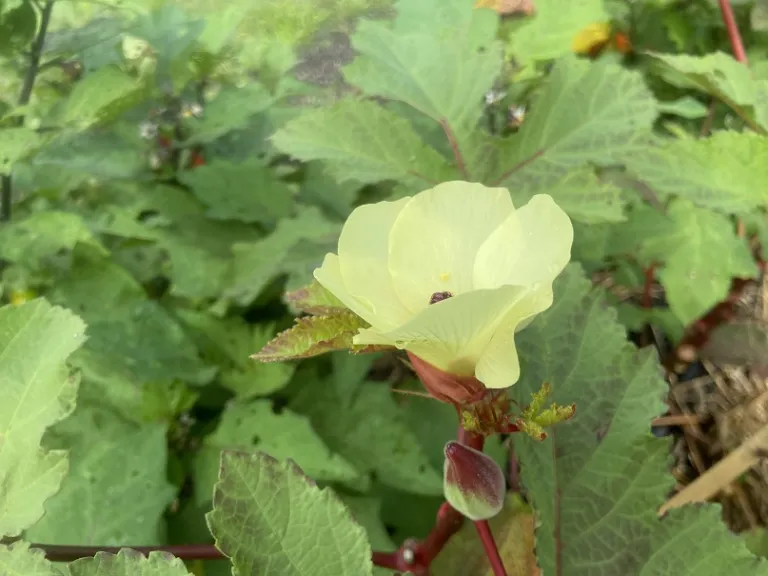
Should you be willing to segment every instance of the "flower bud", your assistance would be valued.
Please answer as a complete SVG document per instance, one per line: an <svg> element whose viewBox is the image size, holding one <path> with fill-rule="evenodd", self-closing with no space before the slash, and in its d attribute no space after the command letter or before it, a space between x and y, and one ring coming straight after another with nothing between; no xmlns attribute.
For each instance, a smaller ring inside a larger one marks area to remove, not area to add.
<svg viewBox="0 0 768 576"><path fill-rule="evenodd" d="M484 453L454 441L450 441L446 446L444 451L446 458L444 469L444 495L449 504L472 521L485 520L497 515L503 508L505 493L505 481L503 472L493 459Z"/></svg>

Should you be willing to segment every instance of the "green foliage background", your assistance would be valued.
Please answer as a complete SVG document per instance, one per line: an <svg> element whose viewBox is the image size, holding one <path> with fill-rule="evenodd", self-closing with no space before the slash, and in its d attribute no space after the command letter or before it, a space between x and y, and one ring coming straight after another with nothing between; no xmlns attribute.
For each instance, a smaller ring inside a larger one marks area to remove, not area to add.
<svg viewBox="0 0 768 576"><path fill-rule="evenodd" d="M0 549L0 573L55 574L56 569L24 544L135 545L217 543L241 573L355 575L371 573L370 549L393 550L404 538L425 536L441 500L443 444L455 434L455 412L445 405L389 392L398 364L385 355L350 356L342 352L286 364L258 364L248 358L294 320L281 294L306 284L325 253L333 250L345 217L360 203L415 193L438 182L461 179L508 187L518 206L537 193L550 193L575 222L574 261L556 285L556 305L519 337L524 377L512 391L519 402L549 380L559 403L577 402L578 414L542 444L516 441L525 487L541 522L536 535L539 564L547 574L717 574L739 565L739 574L768 573L720 523L716 507L689 508L659 522L654 514L672 486L666 469L668 442L651 436L648 422L662 412L664 387L655 359L621 342L627 332L653 320L672 339L726 295L732 278L758 275L747 240L736 234L735 217L756 237L768 242L768 27L764 3L738 3L736 10L749 52L750 68L733 60L715 1L538 0L536 17L504 19L465 0L264 0L248 2L120 0L55 2L31 100L19 104L35 36L46 16L43 2L0 0L0 173L13 179L12 219L0 224L1 295L0 324L0 384L11 391L0 415L0 535L25 539ZM146 559L125 553L71 563L70 574L229 574L229 560L183 565L160 554ZM655 265L669 305L652 309L591 291L587 274L609 270L616 282L637 290L650 263ZM591 60L571 53L572 38L588 24L607 20L630 34L636 53L627 57L610 50ZM465 574L450 546L441 558L441 574ZM527 107L521 127L507 126L507 107ZM496 439L487 449L503 464L506 452Z"/></svg>

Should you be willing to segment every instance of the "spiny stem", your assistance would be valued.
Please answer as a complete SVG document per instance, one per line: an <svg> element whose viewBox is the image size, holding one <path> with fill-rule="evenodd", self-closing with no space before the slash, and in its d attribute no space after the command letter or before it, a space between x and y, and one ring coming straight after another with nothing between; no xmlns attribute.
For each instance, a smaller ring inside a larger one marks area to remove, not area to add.
<svg viewBox="0 0 768 576"><path fill-rule="evenodd" d="M729 38L734 56L738 61L747 65L748 62L741 36L737 25L735 19L731 5L729 0L718 0L723 19Z"/></svg>
<svg viewBox="0 0 768 576"><path fill-rule="evenodd" d="M40 27L31 48L29 63L24 79L18 101L20 107L27 105L30 99L38 72L46 35L50 21L54 0L47 0L42 10ZM9 221L11 217L12 187L12 180L10 174L3 174L0 184L0 221ZM23 125L23 116L17 116L11 124L19 127Z"/></svg>
<svg viewBox="0 0 768 576"><path fill-rule="evenodd" d="M487 520L473 522L475 525L492 568L494 576L508 576L492 534Z"/></svg>

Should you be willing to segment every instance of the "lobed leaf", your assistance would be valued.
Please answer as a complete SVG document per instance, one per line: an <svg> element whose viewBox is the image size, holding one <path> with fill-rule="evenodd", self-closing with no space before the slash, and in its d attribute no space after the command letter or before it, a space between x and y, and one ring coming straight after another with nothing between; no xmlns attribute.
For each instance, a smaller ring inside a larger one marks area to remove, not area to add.
<svg viewBox="0 0 768 576"><path fill-rule="evenodd" d="M745 116L749 119L754 119L757 113L756 106L760 106L759 102L761 89L747 66L736 60L730 55L718 51L704 56L693 56L685 54L664 54L656 52L647 52L648 56L657 63L657 68L667 82L682 88L693 89L713 96L725 103L740 115ZM762 126L768 130L768 126Z"/></svg>
<svg viewBox="0 0 768 576"><path fill-rule="evenodd" d="M627 156L625 162L628 169L662 195L677 195L688 199L699 206L733 214L746 214L761 206L768 206L768 191L759 183L768 182L768 138L751 132L717 131L707 138L670 140L656 146L651 146Z"/></svg>
<svg viewBox="0 0 768 576"><path fill-rule="evenodd" d="M332 175L340 182L355 180L363 184L392 179L402 181L414 189L422 189L440 181L451 180L455 173L444 158L437 152L423 143L408 121L372 102L351 100L343 100L328 108L321 108L307 112L290 121L273 135L272 140L277 148L301 160L322 160L326 162Z"/></svg>
<svg viewBox="0 0 768 576"><path fill-rule="evenodd" d="M216 540L217 547L232 560L235 572L242 574L278 574L288 576L317 576L323 574L338 576L363 576L372 574L371 551L364 529L353 521L347 509L329 488L320 489L305 477L299 468L291 462L281 463L265 454L247 454L225 451L222 455L220 476L214 492L213 509L207 516L209 527Z"/></svg>
<svg viewBox="0 0 768 576"><path fill-rule="evenodd" d="M575 402L578 410L572 420L552 428L543 443L515 436L515 448L521 464L521 478L539 518L536 547L541 573L575 575L676 573L715 576L723 573L768 574L768 562L755 560L738 537L730 533L720 519L719 506L705 505L676 510L660 520L656 512L667 496L675 480L668 473L669 443L650 434L649 421L666 410L663 400L667 388L652 350L638 351L625 340L624 328L616 322L615 312L605 306L602 295L595 291L576 265L572 265L555 281L555 304L517 337L522 365L522 379L511 389L514 399L522 403L546 381L552 384L552 400L562 405Z"/></svg>
<svg viewBox="0 0 768 576"><path fill-rule="evenodd" d="M3 392L3 401L0 405L0 487L0 535L13 537L18 535L42 516L44 502L57 492L69 466L66 454L59 450L45 451L40 446L43 435L47 428L66 417L74 409L79 379L70 375L64 361L85 342L83 321L70 312L39 299L27 302L17 307L7 306L0 308L0 380Z"/></svg>
<svg viewBox="0 0 768 576"><path fill-rule="evenodd" d="M271 401L259 400L245 404L235 403L227 406L215 431L205 439L203 446L195 458L195 492L198 503L202 505L210 501L218 473L221 451L234 450L251 453L262 452L280 461L292 460L313 480L325 482L347 482L359 478L360 473L342 457L330 451L312 429L308 418L285 409L278 413L274 413Z"/></svg>
<svg viewBox="0 0 768 576"><path fill-rule="evenodd" d="M683 199L678 199L668 208L668 214L674 221L674 235L667 249L664 267L660 273L660 279L664 287L669 306L677 318L686 326L694 321L727 296L733 278L756 278L759 272L748 245L744 238L738 237L732 223L724 216L695 206Z"/></svg>
<svg viewBox="0 0 768 576"><path fill-rule="evenodd" d="M291 189L276 177L273 171L258 160L252 160L237 164L222 160L216 160L208 164L179 174L179 180L191 188L196 197L208 207L207 217L223 220L233 220L251 223L271 224L280 218L288 216L293 208Z"/></svg>
<svg viewBox="0 0 768 576"><path fill-rule="evenodd" d="M167 427L163 424L146 422L139 426L125 421L113 411L83 403L82 397L74 414L49 432L47 444L69 452L70 472L62 483L61 490L46 502L46 514L24 534L31 541L65 545L156 545L164 543L163 514L177 491L167 480L168 451L166 444Z"/></svg>
<svg viewBox="0 0 768 576"><path fill-rule="evenodd" d="M384 23L365 20L361 21L352 37L352 45L359 54L353 63L344 68L344 75L347 81L361 89L364 93L404 102L438 122L445 123L456 131L474 127L480 117L483 97L491 88L501 69L501 48L495 39L499 16L491 10L474 10L471 2L460 0L401 0L397 3L398 17L392 27Z"/></svg>
<svg viewBox="0 0 768 576"><path fill-rule="evenodd" d="M518 134L505 141L500 152L505 164L494 174L487 175L489 180L528 195L546 191L572 171L590 164L605 166L620 163L627 156L643 149L646 145L657 111L656 102L640 75L605 61L589 63L572 56L557 61L548 78L545 89L535 103Z"/></svg>

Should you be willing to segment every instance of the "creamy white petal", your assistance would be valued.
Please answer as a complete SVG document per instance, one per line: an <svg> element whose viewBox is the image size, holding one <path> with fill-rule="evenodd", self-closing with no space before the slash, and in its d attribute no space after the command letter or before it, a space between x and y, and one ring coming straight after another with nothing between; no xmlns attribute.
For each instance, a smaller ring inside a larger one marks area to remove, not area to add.
<svg viewBox="0 0 768 576"><path fill-rule="evenodd" d="M384 334L361 333L355 337L355 344L388 343L411 352L438 368L460 375L474 375L475 366L489 343L499 323L506 316L506 312L529 293L526 287L505 286L496 290L473 291L453 297L428 307L403 326Z"/></svg>
<svg viewBox="0 0 768 576"><path fill-rule="evenodd" d="M474 266L474 288L495 288L506 284L530 286L549 283L561 272L570 259L573 240L573 229L571 220L549 195L535 195L529 202L507 218L504 223L493 231L479 249Z"/></svg>
<svg viewBox="0 0 768 576"><path fill-rule="evenodd" d="M318 282L340 300L348 308L370 323L366 316L372 316L369 310L357 299L349 293L344 284L341 274L338 255L330 253L325 256L323 263L320 268L315 269L313 275Z"/></svg>
<svg viewBox="0 0 768 576"><path fill-rule="evenodd" d="M414 313L426 308L433 293L447 291L458 295L472 290L474 262L478 249L488 237L514 210L508 191L503 188L489 188L477 183L447 182L416 195L403 209L392 228L389 243L389 267L397 293L408 309Z"/></svg>
<svg viewBox="0 0 768 576"><path fill-rule="evenodd" d="M516 383L520 375L519 360L515 343L515 334L531 323L537 315L552 306L553 296L551 287L546 286L536 292L529 293L523 298L517 301L507 312L497 328L476 365L475 376L480 381L488 388L506 388Z"/></svg>
<svg viewBox="0 0 768 576"><path fill-rule="evenodd" d="M404 207L410 202L411 198L404 198L394 202L382 202L360 206L353 211L346 221L340 236L338 247L341 275L347 290L367 307L367 314L361 316L374 326L382 330L388 330L400 325L409 319L412 315L400 300L393 286L388 266L388 251L390 230Z"/></svg>

